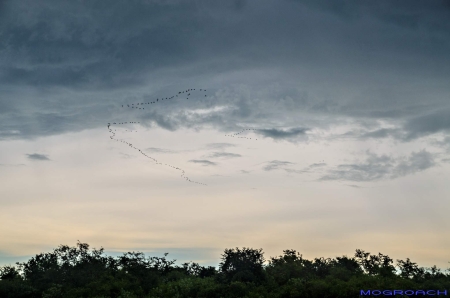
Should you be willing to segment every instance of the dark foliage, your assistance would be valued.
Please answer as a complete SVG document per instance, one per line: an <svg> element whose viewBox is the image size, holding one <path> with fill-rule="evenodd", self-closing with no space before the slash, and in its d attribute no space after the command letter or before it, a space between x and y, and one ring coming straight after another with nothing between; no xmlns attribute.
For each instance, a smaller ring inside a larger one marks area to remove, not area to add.
<svg viewBox="0 0 450 298"><path fill-rule="evenodd" d="M238 248L234 249L225 249L224 253L222 256L222 261L219 266L220 271L224 276L226 281L230 282L232 281L261 283L264 279L264 272L263 268L264 260L262 249L258 250L244 247L242 250Z"/></svg>
<svg viewBox="0 0 450 298"><path fill-rule="evenodd" d="M167 252L162 258L154 257L146 257L142 252L128 252L116 258L105 256L103 248L89 250L89 244L78 242L75 248L63 244L52 252L39 254L24 263L16 263L18 267L6 266L0 268L0 297L5 298L21 297L25 298L90 297L98 298L105 297L129 298L138 297L203 297L207 298L222 297L272 297L285 298L289 297L322 298L359 297L360 290L381 289L445 290L450 288L450 271L444 272L434 266L430 268L422 268L408 258L404 261L399 259L394 267L392 259L383 254L373 255L358 249L353 257L317 258L311 261L305 259L294 250L284 250L282 256L271 257L266 265L262 249L241 248L225 249L218 271L213 267L204 267L195 262L185 263L180 266L175 265L175 260L167 260Z"/></svg>

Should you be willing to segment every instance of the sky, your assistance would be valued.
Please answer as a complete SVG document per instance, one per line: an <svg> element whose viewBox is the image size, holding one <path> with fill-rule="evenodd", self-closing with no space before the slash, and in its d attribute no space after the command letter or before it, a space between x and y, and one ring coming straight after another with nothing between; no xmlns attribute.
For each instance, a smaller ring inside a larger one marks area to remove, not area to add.
<svg viewBox="0 0 450 298"><path fill-rule="evenodd" d="M409 258L423 267L449 268L450 255L450 183L450 1L408 1L220 0L0 1L0 243L0 265L11 264L54 249L63 244L75 246L78 240L95 248L103 247L108 255L138 250L149 256L162 256L216 266L225 248L246 247L263 248L266 259L281 255L285 249L296 249L304 258L353 256L356 249L388 255L395 260Z"/></svg>

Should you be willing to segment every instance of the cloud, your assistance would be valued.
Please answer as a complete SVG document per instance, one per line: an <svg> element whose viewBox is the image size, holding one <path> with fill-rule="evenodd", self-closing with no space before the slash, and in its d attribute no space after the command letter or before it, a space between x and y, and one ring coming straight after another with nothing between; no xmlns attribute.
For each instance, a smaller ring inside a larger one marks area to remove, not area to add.
<svg viewBox="0 0 450 298"><path fill-rule="evenodd" d="M244 122L249 127L266 127L253 132L275 140L289 140L307 136L317 128L329 129L336 123L382 119L397 122L398 128L373 127L369 130L351 135L358 139L390 137L406 141L433 133L449 130L450 110L448 80L450 75L448 49L448 7L439 2L422 4L403 1L386 4L353 1L331 4L326 1L278 1L261 0L257 6L248 1L236 0L225 4L220 1L135 1L127 6L47 0L42 5L32 1L11 1L2 8L2 69L0 73L1 97L9 99L0 102L0 139L28 139L102 127L112 118L138 118L145 127L156 125L171 131L186 128L202 129L208 126L220 132L238 130ZM117 108L126 101L142 101L173 94L195 85L207 84L208 96L175 99L147 108L140 114L125 113ZM419 28L427 34L416 34ZM198 111L190 116L187 110Z"/></svg>
<svg viewBox="0 0 450 298"><path fill-rule="evenodd" d="M50 160L47 155L42 154L38 154L36 153L34 154L25 154L27 155L29 159L33 160L44 161L48 161Z"/></svg>
<svg viewBox="0 0 450 298"><path fill-rule="evenodd" d="M288 169L284 169L284 170L289 173L293 173L300 174L307 173L310 171L306 170L302 170Z"/></svg>
<svg viewBox="0 0 450 298"><path fill-rule="evenodd" d="M235 144L227 143L211 143L206 145L207 148L216 149L225 149L229 147L233 147L237 146Z"/></svg>
<svg viewBox="0 0 450 298"><path fill-rule="evenodd" d="M292 169L287 168L283 168L286 172L290 173L297 174L311 173L315 171L315 169L320 170L327 165L325 164L327 163L315 163L308 166L302 170Z"/></svg>
<svg viewBox="0 0 450 298"><path fill-rule="evenodd" d="M327 1L305 0L307 1L293 0L288 0L293 2L300 3L312 9L322 11L334 15L344 22L360 22L365 18L370 19L379 26L383 26L393 31L415 32L420 29L424 30L425 34L439 30L449 29L449 24L440 24L445 17L449 15L449 8L448 1L434 1L425 3L421 1L405 1L385 2L381 5L377 2L342 1L337 3Z"/></svg>
<svg viewBox="0 0 450 298"><path fill-rule="evenodd" d="M361 186L355 185L351 185L347 184L347 186L354 188L361 188Z"/></svg>
<svg viewBox="0 0 450 298"><path fill-rule="evenodd" d="M233 153L221 152L214 152L210 154L209 153L208 157L213 158L233 158L240 157L243 155Z"/></svg>
<svg viewBox="0 0 450 298"><path fill-rule="evenodd" d="M276 170L278 169L282 169L287 166L293 165L294 163L286 161L282 161L275 160L267 162L269 164L265 166L264 165L263 170L268 171Z"/></svg>
<svg viewBox="0 0 450 298"><path fill-rule="evenodd" d="M315 163L308 166L310 168L315 168L322 167L326 166L326 163Z"/></svg>
<svg viewBox="0 0 450 298"><path fill-rule="evenodd" d="M121 152L118 153L123 157L121 158L127 159L134 158L134 156Z"/></svg>
<svg viewBox="0 0 450 298"><path fill-rule="evenodd" d="M175 151L168 149L152 147L148 147L150 148L146 148L145 150L150 152L157 153L176 153Z"/></svg>
<svg viewBox="0 0 450 298"><path fill-rule="evenodd" d="M155 123L160 127L170 131L174 131L178 129L180 126L180 120L170 114L165 114L164 116L161 112L151 111L150 111L141 116L142 119L147 122L151 122Z"/></svg>
<svg viewBox="0 0 450 298"><path fill-rule="evenodd" d="M404 128L408 132L407 139L412 139L426 135L435 133L443 131L450 131L450 108L441 108L439 110L429 114L416 117L410 120L406 123Z"/></svg>
<svg viewBox="0 0 450 298"><path fill-rule="evenodd" d="M412 152L410 156L407 159L397 160L397 163L392 172L391 177L392 178L402 177L408 175L413 174L417 172L423 171L432 167L435 166L434 155L424 150L418 152Z"/></svg>
<svg viewBox="0 0 450 298"><path fill-rule="evenodd" d="M391 129L381 128L383 129L379 129L372 131L364 133L361 136L361 138L382 138L393 137L400 138L400 131L397 129Z"/></svg>
<svg viewBox="0 0 450 298"><path fill-rule="evenodd" d="M217 163L207 160L189 160L189 162L201 164L204 166L216 166L217 164Z"/></svg>
<svg viewBox="0 0 450 298"><path fill-rule="evenodd" d="M394 158L387 155L377 155L368 151L366 151L367 156L364 162L349 164L344 164L338 165L336 169L329 170L327 174L321 177L319 180L335 180L358 181L372 181L384 179L393 179L409 175L429 169L435 165L434 155L424 150L417 152L413 152L407 157Z"/></svg>
<svg viewBox="0 0 450 298"><path fill-rule="evenodd" d="M309 129L303 128L293 128L288 130L272 129L257 129L256 131L257 133L262 135L265 137L269 137L275 139L287 139L295 137L301 135L305 135L306 133Z"/></svg>

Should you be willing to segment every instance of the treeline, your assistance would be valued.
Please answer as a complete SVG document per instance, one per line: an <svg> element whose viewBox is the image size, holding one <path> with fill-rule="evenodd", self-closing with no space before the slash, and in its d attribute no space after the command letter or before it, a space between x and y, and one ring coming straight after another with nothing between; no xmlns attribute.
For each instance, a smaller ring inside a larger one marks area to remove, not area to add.
<svg viewBox="0 0 450 298"><path fill-rule="evenodd" d="M381 254L375 255L357 249L353 257L317 258L311 261L305 259L294 250L285 250L281 256L270 258L266 265L262 249L241 248L225 249L218 268L201 266L193 262L176 265L174 260L168 260L166 254L162 257L146 257L142 252L128 252L118 257L104 256L104 248L89 250L89 244L78 242L74 248L63 244L52 252L39 254L27 261L16 265L0 267L0 297L47 297L75 298L86 297L190 297L246 297L250 298L263 297L345 298L360 297L360 290L441 290L450 289L450 270L443 272L435 266L428 268L419 267L409 259L397 261L395 267L393 260L386 255ZM409 297L403 294L394 297Z"/></svg>

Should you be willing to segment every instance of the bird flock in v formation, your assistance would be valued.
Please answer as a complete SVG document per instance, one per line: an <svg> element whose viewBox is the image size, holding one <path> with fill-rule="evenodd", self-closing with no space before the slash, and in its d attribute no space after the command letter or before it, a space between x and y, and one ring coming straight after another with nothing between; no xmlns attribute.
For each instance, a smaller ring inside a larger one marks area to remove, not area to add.
<svg viewBox="0 0 450 298"><path fill-rule="evenodd" d="M134 124L138 124L141 122L116 122L108 123L107 127L111 134L110 139L127 145L131 148L137 151L145 157L154 161L156 164L170 167L181 172L180 176L188 182L206 186L207 184L191 180L186 174L184 170L178 167L165 163L159 161L155 158L150 156L145 152L139 148L135 147L132 143L125 141L126 140L116 138L116 133L117 129L112 129L111 126L116 125ZM206 89L188 89L183 91L179 91L178 94L172 96L159 99L158 97L155 101L127 104L123 104L121 108L128 108L138 110L145 110L146 105L150 105L160 103L164 100L172 99L180 96L186 96L186 99L189 99L189 97L193 91L206 92ZM248 139L253 139L248 137L240 136L239 135L245 132L251 131L255 131L257 129L244 129L237 133L224 135L228 137ZM138 132L136 131L126 129L125 131L130 132ZM253 140L257 140L255 137ZM208 95L204 95L205 97Z"/></svg>

